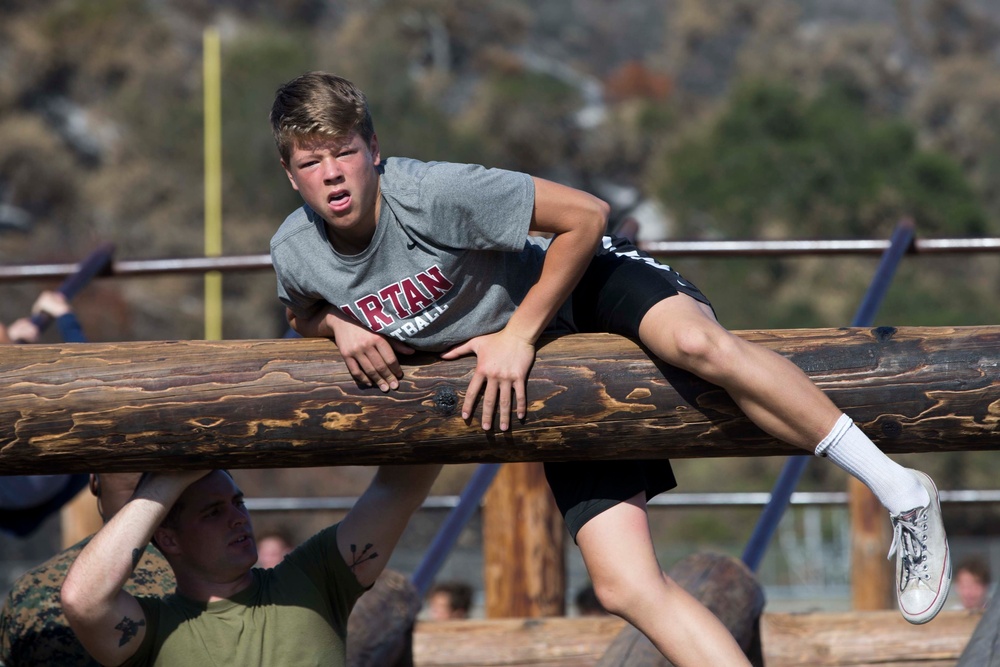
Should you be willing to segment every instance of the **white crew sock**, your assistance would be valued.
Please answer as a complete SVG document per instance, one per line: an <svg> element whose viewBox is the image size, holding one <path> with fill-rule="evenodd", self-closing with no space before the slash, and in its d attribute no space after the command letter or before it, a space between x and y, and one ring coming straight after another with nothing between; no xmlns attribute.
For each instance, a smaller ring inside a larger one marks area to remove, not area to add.
<svg viewBox="0 0 1000 667"><path fill-rule="evenodd" d="M815 452L817 456L828 458L839 467L855 477L867 486L894 516L917 507L927 506L930 501L927 491L910 471L891 460L859 429L847 415L842 414L830 432L817 446Z"/></svg>

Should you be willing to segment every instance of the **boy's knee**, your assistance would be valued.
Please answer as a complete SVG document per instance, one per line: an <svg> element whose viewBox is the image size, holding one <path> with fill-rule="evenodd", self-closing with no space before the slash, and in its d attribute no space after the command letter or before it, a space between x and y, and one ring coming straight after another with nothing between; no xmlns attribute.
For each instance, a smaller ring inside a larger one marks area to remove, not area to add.
<svg viewBox="0 0 1000 667"><path fill-rule="evenodd" d="M627 619L630 612L638 607L638 602L649 590L650 582L631 576L626 572L621 572L609 578L603 578L594 581L594 592L601 605L607 612Z"/></svg>
<svg viewBox="0 0 1000 667"><path fill-rule="evenodd" d="M686 327L674 333L674 346L680 358L680 362L695 368L705 369L706 367L719 368L723 367L735 358L738 341L734 340L733 335L721 328L705 325L699 325Z"/></svg>
<svg viewBox="0 0 1000 667"><path fill-rule="evenodd" d="M594 586L594 591L600 605L609 613L619 616L623 616L623 611L628 609L625 593L625 589L619 586L606 582L600 583L595 581Z"/></svg>

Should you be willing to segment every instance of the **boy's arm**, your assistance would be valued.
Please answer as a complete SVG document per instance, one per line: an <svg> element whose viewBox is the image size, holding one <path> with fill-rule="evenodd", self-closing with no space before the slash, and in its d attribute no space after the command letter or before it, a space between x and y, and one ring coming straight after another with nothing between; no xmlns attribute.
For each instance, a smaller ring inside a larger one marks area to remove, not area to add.
<svg viewBox="0 0 1000 667"><path fill-rule="evenodd" d="M442 466L438 464L381 466L369 486L339 525L337 532L338 547L344 560L362 585L366 587L372 585L384 569L401 535L413 513L423 504Z"/></svg>
<svg viewBox="0 0 1000 667"><path fill-rule="evenodd" d="M377 386L384 392L398 388L398 379L404 375L395 353L410 354L415 350L403 343L372 332L352 320L338 309L328 304L309 317L299 316L291 308L286 308L286 316L290 326L303 337L324 337L334 339L354 380L361 386Z"/></svg>
<svg viewBox="0 0 1000 667"><path fill-rule="evenodd" d="M61 590L61 603L69 624L87 651L102 665L119 665L134 654L142 643L146 630L144 612L136 599L122 589L142 555L154 531L185 488L207 472L202 471L163 475L153 475L143 478L130 501L95 535L78 556L69 570Z"/></svg>
<svg viewBox="0 0 1000 667"><path fill-rule="evenodd" d="M593 256L607 225L609 207L605 202L587 193L535 177L535 198L530 230L554 235L545 257L541 274L501 331L476 338L441 355L444 359L451 359L471 352L477 354L477 368L467 390L462 410L464 419L468 419L479 393L483 393L482 428L491 429L494 409L499 406L500 431L509 428L512 391L516 402L516 416L522 420L526 413L525 381L534 359L534 345L582 276Z"/></svg>

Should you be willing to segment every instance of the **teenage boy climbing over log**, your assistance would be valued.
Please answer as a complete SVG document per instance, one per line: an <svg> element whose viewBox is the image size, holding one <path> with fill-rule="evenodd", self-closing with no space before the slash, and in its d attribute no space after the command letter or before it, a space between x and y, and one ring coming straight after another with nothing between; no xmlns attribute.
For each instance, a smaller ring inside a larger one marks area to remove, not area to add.
<svg viewBox="0 0 1000 667"><path fill-rule="evenodd" d="M950 558L936 488L928 476L890 461L790 360L729 333L717 321L707 298L689 281L623 240L605 236L609 206L587 193L521 173L464 164L428 163L402 158L383 159L365 97L351 82L330 74L313 71L280 87L270 113L272 129L286 175L306 203L287 218L271 241L271 254L290 325L302 335L333 338L357 382L389 392L403 374L396 355L420 351L440 352L444 360L475 353L478 362L462 406L463 419L470 419L477 400L482 402L482 429L505 429L526 415L526 379L535 357L535 343L544 332L612 332L640 340L656 357L724 388L749 418L772 436L829 459L865 483L888 509L895 534L890 554L896 553L899 606L909 622L922 623L932 619L946 599L950 582ZM748 662L721 622L663 573L655 556L646 513L647 499L676 485L668 461L547 462L546 475L570 531L579 546L602 606L638 627L676 665L742 665Z"/></svg>

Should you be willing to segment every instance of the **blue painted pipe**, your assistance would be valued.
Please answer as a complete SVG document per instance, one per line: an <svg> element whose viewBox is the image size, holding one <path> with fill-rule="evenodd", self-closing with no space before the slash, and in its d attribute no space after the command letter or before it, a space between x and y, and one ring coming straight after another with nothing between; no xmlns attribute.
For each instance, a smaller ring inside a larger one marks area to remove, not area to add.
<svg viewBox="0 0 1000 667"><path fill-rule="evenodd" d="M422 561L412 576L411 580L421 597L425 596L462 531L470 519L480 506L482 499L499 470L501 464L480 464L462 492L457 504L450 512L432 542Z"/></svg>
<svg viewBox="0 0 1000 667"><path fill-rule="evenodd" d="M753 572L757 570L801 476L811 456L803 455L788 458L773 488L770 499L761 514L742 556L742 560ZM911 219L903 219L897 225L891 238L889 247L884 251L875 274L855 315L851 327L867 327L872 325L901 260L912 244L915 228Z"/></svg>

